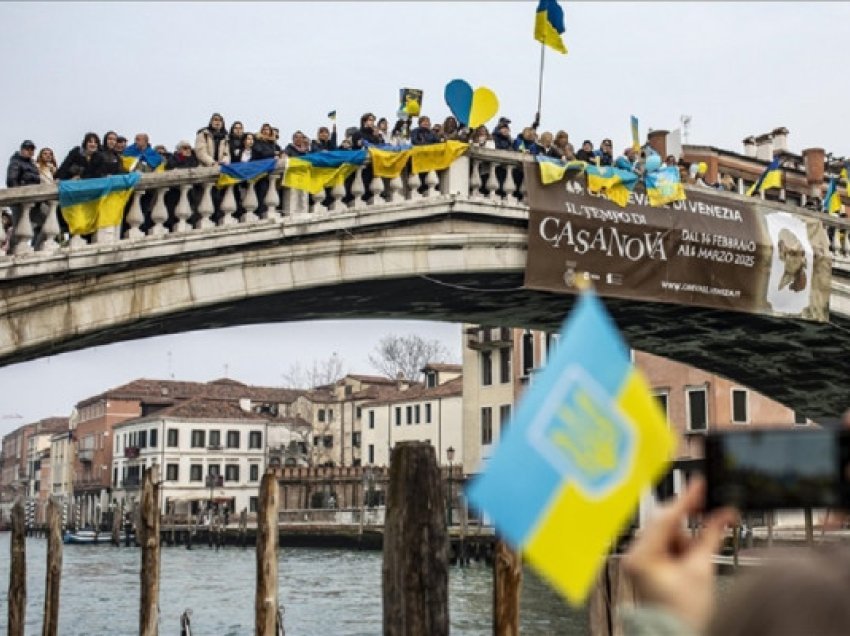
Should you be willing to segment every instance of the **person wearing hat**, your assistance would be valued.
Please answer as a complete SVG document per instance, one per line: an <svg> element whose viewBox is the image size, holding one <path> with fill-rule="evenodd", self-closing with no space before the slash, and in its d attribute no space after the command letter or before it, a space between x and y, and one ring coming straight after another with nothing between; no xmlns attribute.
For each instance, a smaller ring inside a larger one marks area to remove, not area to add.
<svg viewBox="0 0 850 636"><path fill-rule="evenodd" d="M505 117L501 117L492 134L493 139L496 149L501 150L512 150L513 144L510 128L511 120Z"/></svg>
<svg viewBox="0 0 850 636"><path fill-rule="evenodd" d="M22 186L40 184L40 176L36 165L34 161L35 150L36 146L31 140L25 140L20 146L20 150L11 156L7 172L7 177L6 184L9 188Z"/></svg>

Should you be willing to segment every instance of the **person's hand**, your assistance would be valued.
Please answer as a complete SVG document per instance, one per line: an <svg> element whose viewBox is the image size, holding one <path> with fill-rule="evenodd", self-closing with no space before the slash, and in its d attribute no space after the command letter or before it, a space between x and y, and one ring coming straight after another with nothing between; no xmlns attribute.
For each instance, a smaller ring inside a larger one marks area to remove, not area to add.
<svg viewBox="0 0 850 636"><path fill-rule="evenodd" d="M659 509L656 516L630 548L624 559L623 566L633 578L640 599L659 606L674 614L698 632L702 631L710 619L713 609L715 589L713 555L721 545L726 525L734 523L738 515L732 508L725 508L714 511L705 518L701 535L691 538L684 528L688 515L698 512L704 505L705 481L701 478L693 478L680 497Z"/></svg>

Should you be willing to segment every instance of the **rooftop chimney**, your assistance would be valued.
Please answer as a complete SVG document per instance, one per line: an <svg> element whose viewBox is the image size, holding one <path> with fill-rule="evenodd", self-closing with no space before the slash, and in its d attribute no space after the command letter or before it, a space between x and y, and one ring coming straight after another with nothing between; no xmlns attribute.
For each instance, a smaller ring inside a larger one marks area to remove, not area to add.
<svg viewBox="0 0 850 636"><path fill-rule="evenodd" d="M749 136L743 140L744 152L745 156L753 158L756 156L756 142L754 136Z"/></svg>
<svg viewBox="0 0 850 636"><path fill-rule="evenodd" d="M787 152L788 148L787 143L787 136L789 132L787 128L783 127L779 127L774 129L771 134L773 139L773 147L774 151Z"/></svg>
<svg viewBox="0 0 850 636"><path fill-rule="evenodd" d="M239 404L240 408L245 412L252 412L252 403L250 398L239 398Z"/></svg>
<svg viewBox="0 0 850 636"><path fill-rule="evenodd" d="M769 132L758 136L755 140L756 144L756 158L760 160L769 162L773 160L773 149L772 136Z"/></svg>
<svg viewBox="0 0 850 636"><path fill-rule="evenodd" d="M821 187L824 179L825 157L825 151L821 148L809 148L802 151L804 162L807 183L810 188L810 194L820 197Z"/></svg>

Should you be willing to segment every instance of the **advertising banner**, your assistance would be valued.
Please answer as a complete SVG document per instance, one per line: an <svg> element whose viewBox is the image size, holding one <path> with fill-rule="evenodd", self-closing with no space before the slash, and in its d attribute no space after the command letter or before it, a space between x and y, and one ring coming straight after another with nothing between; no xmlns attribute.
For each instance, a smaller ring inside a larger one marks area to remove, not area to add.
<svg viewBox="0 0 850 636"><path fill-rule="evenodd" d="M742 201L711 192L688 191L688 199L660 207L650 207L645 192L632 193L628 206L621 208L603 197L569 192L564 181L543 186L536 164L524 164L530 207L528 257L524 285L531 289L573 293L582 288L583 279L590 281L600 295L647 301L665 302L828 322L832 261L826 231L816 219L787 212L759 199Z"/></svg>

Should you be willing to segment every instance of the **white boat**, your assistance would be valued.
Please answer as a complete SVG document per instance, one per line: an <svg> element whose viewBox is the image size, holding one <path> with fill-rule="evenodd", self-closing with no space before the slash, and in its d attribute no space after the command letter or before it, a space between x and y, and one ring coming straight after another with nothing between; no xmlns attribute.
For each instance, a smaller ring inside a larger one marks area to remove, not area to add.
<svg viewBox="0 0 850 636"><path fill-rule="evenodd" d="M63 539L65 544L109 544L112 540L112 535L111 531L98 531L90 529L83 529L74 531L66 531ZM119 542L124 544L126 536L123 530L119 534ZM133 539L132 533L130 538Z"/></svg>

